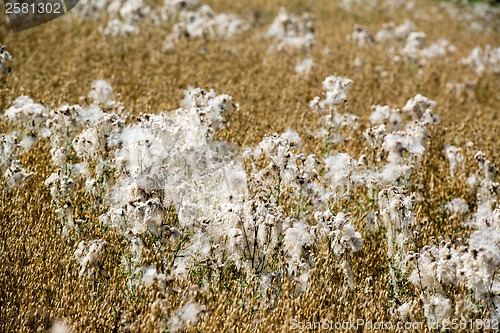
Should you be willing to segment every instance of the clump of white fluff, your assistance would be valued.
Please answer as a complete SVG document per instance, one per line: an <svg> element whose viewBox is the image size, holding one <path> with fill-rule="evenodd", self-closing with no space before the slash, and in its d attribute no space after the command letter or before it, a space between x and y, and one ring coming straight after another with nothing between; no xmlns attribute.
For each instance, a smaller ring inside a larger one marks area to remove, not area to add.
<svg viewBox="0 0 500 333"><path fill-rule="evenodd" d="M453 181L454 179L455 181L455 176L456 170L458 166L462 165L463 161L464 161L464 157L461 152L461 149L456 147L457 146L449 145L445 145L444 149L444 153L447 158L450 165L450 175Z"/></svg>
<svg viewBox="0 0 500 333"><path fill-rule="evenodd" d="M467 201L461 198L454 198L454 199L447 203L445 207L448 212L453 216L458 216L463 215L467 213L469 209L468 206Z"/></svg>
<svg viewBox="0 0 500 333"><path fill-rule="evenodd" d="M102 34L115 37L122 34L132 34L138 32L138 26L145 16L150 13L151 9L150 7L144 4L143 0L127 0L123 1L113 0L106 8L110 18L108 25L99 29Z"/></svg>
<svg viewBox="0 0 500 333"><path fill-rule="evenodd" d="M320 122L322 126L316 136L325 138L326 141L330 141L335 143L339 142L348 141L350 138L349 134L344 136L342 130L346 133L359 127L359 118L353 114L347 113L339 113L338 108L343 104L347 104L347 94L351 87L353 81L347 78L332 75L327 77L323 82L323 86L325 98L323 100L317 95L309 104L310 109L321 116Z"/></svg>
<svg viewBox="0 0 500 333"><path fill-rule="evenodd" d="M359 179L357 178L358 168L358 162L352 158L348 153L338 153L336 154L325 157L323 161L325 168L325 174L323 175L323 179L328 185L327 189L329 190L327 196L335 201L336 201L349 195L352 187L357 183L359 183Z"/></svg>
<svg viewBox="0 0 500 333"><path fill-rule="evenodd" d="M101 219L104 223L113 227L117 230L121 231L122 234L126 234L131 231L135 235L142 235L147 231L157 235L162 226L165 209L162 204L158 199L154 198L146 201L147 202L132 201L119 208L113 208L109 210L107 214L102 216Z"/></svg>
<svg viewBox="0 0 500 333"><path fill-rule="evenodd" d="M411 33L415 31L416 27L414 23L411 21L407 19L404 23L395 28L395 34L398 39L402 40L408 37Z"/></svg>
<svg viewBox="0 0 500 333"><path fill-rule="evenodd" d="M487 45L484 49L479 46L475 48L470 52L469 56L461 60L462 64L468 65L474 68L477 74L479 75L485 72L489 72L490 71L496 73L500 73L500 47L494 48L489 45Z"/></svg>
<svg viewBox="0 0 500 333"><path fill-rule="evenodd" d="M41 104L36 103L30 98L26 96L19 96L14 102L5 112L1 117L12 129L9 133L0 135L0 172L6 181L9 188L17 187L23 183L26 179L34 174L25 170L20 161L21 155L27 152L37 143L40 138L46 137L50 134L45 127L45 123L48 118L48 108Z"/></svg>
<svg viewBox="0 0 500 333"><path fill-rule="evenodd" d="M354 281L351 267L347 257L354 252L360 251L363 245L363 240L360 233L356 231L354 227L350 222L346 214L339 212L336 216L331 213L329 209L323 212L319 211L315 212L314 217L317 223L317 224L314 228L316 234L321 238L326 237L330 242L332 252L341 260L339 265L342 269L345 277L350 287L354 288Z"/></svg>
<svg viewBox="0 0 500 333"><path fill-rule="evenodd" d="M439 117L433 113L433 109L437 103L418 93L416 96L410 99L402 109L403 113L388 107L374 107L375 111L372 115L372 121L384 124L369 128L365 131L364 136L372 147L378 150L383 149L386 153L386 157L387 162L377 174L377 178L379 182L393 184L407 182L413 169L418 167L421 159L426 150L426 143L429 137L428 126L435 124L439 121ZM394 130L402 125L402 116L406 114L409 115L413 121L407 123L401 130ZM384 157L378 151L377 156L378 160ZM388 133L387 127L394 131Z"/></svg>
<svg viewBox="0 0 500 333"><path fill-rule="evenodd" d="M420 56L427 58L441 57L446 56L448 53L452 53L456 51L456 47L450 43L447 39L441 38L427 47L422 49L420 53Z"/></svg>
<svg viewBox="0 0 500 333"><path fill-rule="evenodd" d="M370 121L373 125L377 125L384 124L386 129L390 131L396 131L400 129L403 123L402 117L399 109L393 109L387 105L383 106L375 105L371 107L373 111L370 116Z"/></svg>
<svg viewBox="0 0 500 333"><path fill-rule="evenodd" d="M374 43L375 41L374 37L372 35L368 30L367 27L359 25L355 25L354 30L351 34L347 36L347 39L355 42L360 46L370 45Z"/></svg>
<svg viewBox="0 0 500 333"><path fill-rule="evenodd" d="M230 13L225 13L217 14L207 5L202 5L198 6L191 6L191 9L182 9L177 14L177 21L173 27L173 32L166 37L164 45L167 50L172 50L179 41L185 39L195 39L199 38L203 39L226 38L231 37L248 29L248 25L244 21L234 14Z"/></svg>
<svg viewBox="0 0 500 333"><path fill-rule="evenodd" d="M392 40L396 38L396 34L394 22L384 23L382 29L380 30L376 33L374 38L376 42L384 42Z"/></svg>
<svg viewBox="0 0 500 333"><path fill-rule="evenodd" d="M442 323L444 319L448 319L452 312L452 307L451 303L449 299L439 294L431 296L424 300L425 304L424 305L424 314L427 319L430 323Z"/></svg>
<svg viewBox="0 0 500 333"><path fill-rule="evenodd" d="M266 32L265 36L274 39L273 47L278 50L289 48L295 49L310 50L315 45L314 26L314 18L310 13L305 13L300 17L291 14L283 8L281 8L276 18Z"/></svg>
<svg viewBox="0 0 500 333"><path fill-rule="evenodd" d="M10 62L12 61L12 57L10 53L4 48L6 47L0 44L0 71L7 74L11 72L11 67L9 67L8 62Z"/></svg>
<svg viewBox="0 0 500 333"><path fill-rule="evenodd" d="M135 34L138 30L137 26L127 22L125 22L117 18L110 20L106 26L104 27L100 27L99 31L104 35L108 35L114 37L121 35L130 35Z"/></svg>
<svg viewBox="0 0 500 333"><path fill-rule="evenodd" d="M324 91L325 97L322 101L319 97L315 97L310 103L310 108L314 111L321 113L321 114L328 113L337 106L347 102L347 94L351 87L353 81L347 78L332 75L327 77L322 83Z"/></svg>
<svg viewBox="0 0 500 333"><path fill-rule="evenodd" d="M402 54L405 56L410 59L417 59L422 49L423 49L426 38L426 34L422 32L411 32L408 37L407 40L405 47L402 50Z"/></svg>
<svg viewBox="0 0 500 333"><path fill-rule="evenodd" d="M91 90L88 94L88 96L94 103L99 104L105 106L111 106L116 103L113 99L113 89L111 85L107 81L103 80L96 80L91 83Z"/></svg>
<svg viewBox="0 0 500 333"><path fill-rule="evenodd" d="M284 236L283 242L285 250L291 258L291 263L296 264L302 262L302 252L304 247L312 245L313 239L309 232L309 228L307 224L301 221L295 220L292 227L287 229Z"/></svg>
<svg viewBox="0 0 500 333"><path fill-rule="evenodd" d="M2 117L4 119L9 123L14 130L16 135L20 137L20 146L25 151L29 150L41 138L46 137L50 134L45 127L45 124L49 117L49 111L46 106L35 102L27 96L19 96L14 102L5 112Z"/></svg>
<svg viewBox="0 0 500 333"><path fill-rule="evenodd" d="M17 155L19 149L19 145L16 141L16 136L8 133L9 134L0 134L0 167L5 168L9 166Z"/></svg>
<svg viewBox="0 0 500 333"><path fill-rule="evenodd" d="M105 240L97 239L86 242L87 241L82 241L80 242L77 249L74 254L80 265L80 269L79 274L81 276L85 275L89 277L92 273L100 271L100 258L104 251L106 244Z"/></svg>
<svg viewBox="0 0 500 333"><path fill-rule="evenodd" d="M429 124L438 123L439 118L432 112L437 103L422 95L418 94L416 96L410 99L402 109L406 113L410 114L413 120L418 120L425 124Z"/></svg>
<svg viewBox="0 0 500 333"><path fill-rule="evenodd" d="M314 60L311 58L305 58L297 63L294 68L295 72L300 75L304 76L308 76L311 73L315 66Z"/></svg>
<svg viewBox="0 0 500 333"><path fill-rule="evenodd" d="M175 315L170 318L168 323L168 327L171 332L177 332L183 329L190 327L195 326L206 308L205 306L198 303L189 303L178 309Z"/></svg>
<svg viewBox="0 0 500 333"><path fill-rule="evenodd" d="M52 323L52 325L50 329L50 333L72 333L70 325L63 321L59 320L55 321L57 322Z"/></svg>
<svg viewBox="0 0 500 333"><path fill-rule="evenodd" d="M13 160L10 165L7 169L3 177L7 180L7 184L9 188L17 187L18 186L22 184L26 179L34 174L33 172L27 172L21 164L19 160Z"/></svg>
<svg viewBox="0 0 500 333"><path fill-rule="evenodd" d="M165 274L158 273L156 268L154 267L149 267L147 268L146 268L142 278L143 283L147 286L149 286L153 284L153 283L157 283L161 284L161 283L165 282L166 278Z"/></svg>

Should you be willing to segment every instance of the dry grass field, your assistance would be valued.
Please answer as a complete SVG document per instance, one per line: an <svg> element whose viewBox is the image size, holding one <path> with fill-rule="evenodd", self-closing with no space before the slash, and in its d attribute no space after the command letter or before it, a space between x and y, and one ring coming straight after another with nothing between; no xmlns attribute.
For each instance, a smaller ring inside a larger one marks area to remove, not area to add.
<svg viewBox="0 0 500 333"><path fill-rule="evenodd" d="M368 128L372 105L387 105L400 108L417 93L437 102L433 112L441 117L439 124L431 127L426 151L412 175L409 191L419 193L412 209L421 226L415 246L419 249L442 238L457 244L471 235L473 228L443 213L443 205L457 197L465 199L472 213L476 206L476 195L470 192L465 181L468 175L478 169L474 154L479 149L494 166L500 161L500 75L492 70L477 74L472 67L459 63L477 46L500 46L500 15L488 22L489 28L477 33L467 28L471 22L450 16L439 1L416 1L414 10L359 7L350 11L340 8L338 1L318 0L236 1L206 0L215 12L233 12L251 23L248 30L227 39L194 39L179 43L174 50L164 50L163 41L172 28L167 22L154 26L146 22L131 36L106 36L97 31L101 21L60 19L13 35L5 18L0 24L0 41L12 55L12 73L0 77L0 114L10 107L18 96L25 95L53 110L64 104L87 104L91 82L102 78L113 86L113 98L124 105L123 117L128 125L142 114L175 110L187 87L199 87L230 95L241 110L229 114L230 126L216 132L216 138L236 144L242 148L256 146L266 134L295 130L302 139L301 151L319 156L344 152L356 157L373 154L364 142L363 131ZM65 238L49 188L43 183L57 168L52 164L49 139L42 139L20 157L21 164L32 174L21 185L10 188L4 180L0 184L0 332L38 332L55 331L57 322L65 322L73 332L152 332L171 329L161 323L169 321L180 307L191 302L204 306L195 325L187 325L186 330L196 332L293 332L293 323L321 321L354 322L361 318L367 322L398 322L396 309L404 300L413 299L417 304L412 311L413 321L425 322L423 291L403 278L398 288L405 296L395 297L389 268L386 229L371 230L366 219L371 200L362 189L355 187L349 197L329 203L331 212L349 211L351 222L363 238L363 249L350 255L354 286L349 288L336 257L318 243L306 290L299 292L293 278L281 277L278 290L262 296L258 280L235 270L218 268L215 274L208 265L200 265L184 279L169 276L166 263L175 251L171 247L155 253L153 237L145 236L141 265L155 266L167 275L164 285L128 287L129 277L120 263L128 250L127 240L103 225L98 216L106 212L106 205L87 192L81 180L74 193L72 210L75 218L84 220L79 232ZM375 33L386 22L402 23L410 18L419 31L425 32L428 43L445 37L457 50L444 56L428 59L422 68L415 62L395 61L389 49L405 43L399 42L360 46L346 38L359 23ZM323 96L322 82L329 75L343 76L353 81L347 100L339 110L359 116L361 125L348 141L326 146L322 140L311 135L311 129L319 128L321 120L308 106L315 96ZM315 16L315 46L308 52L316 66L308 76L296 74L293 69L296 62L305 57L304 51L269 51L270 41L262 36L282 6L294 14L311 13ZM81 240L104 239L108 245L99 262L100 273L89 277L79 276L79 264L74 254ZM451 180L448 161L443 153L445 143L462 147L465 159L455 182ZM465 284L446 287L445 293L453 300L453 307L458 309L471 293ZM462 317L470 320L489 318L492 310L478 301L478 312ZM175 209L168 209L162 224L174 225L178 222ZM288 215L296 204L286 192L281 206ZM448 84L474 82L468 92L458 93ZM445 3L460 13L470 11L470 5ZM0 127L2 134L11 131L10 124L3 117ZM367 327L360 326L339 331L370 331ZM309 331L303 326L295 331Z"/></svg>

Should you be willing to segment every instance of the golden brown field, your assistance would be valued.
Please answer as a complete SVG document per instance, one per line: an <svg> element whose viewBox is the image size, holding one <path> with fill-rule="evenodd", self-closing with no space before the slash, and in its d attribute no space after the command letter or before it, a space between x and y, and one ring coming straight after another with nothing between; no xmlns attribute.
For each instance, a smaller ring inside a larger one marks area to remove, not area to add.
<svg viewBox="0 0 500 333"><path fill-rule="evenodd" d="M104 36L97 29L101 21L72 21L60 18L47 24L13 35L5 18L0 25L0 41L12 55L12 73L1 75L0 106L3 114L18 96L25 95L53 110L64 104L89 104L87 96L92 80L105 79L113 88L113 99L124 104L123 119L129 125L141 115L177 109L185 88L192 86L230 95L241 109L229 115L229 126L216 132L216 138L245 147L257 146L266 134L295 130L302 139L301 153L322 156L345 152L357 158L364 153L374 166L375 154L364 141L363 133L370 125L371 106L377 104L400 108L417 93L437 102L433 113L440 115L440 123L430 127L426 150L406 189L418 195L412 207L420 228L412 250L418 252L426 245L439 244L438 238L452 241L454 247L465 242L475 228L464 224L465 218L450 217L442 208L455 197L466 199L471 215L477 206L477 196L467 188L466 177L479 169L474 155L479 149L493 165L499 165L500 109L500 75L492 70L477 74L472 67L459 63L477 46L500 46L500 13L487 22L489 28L479 32L469 31L470 21L452 17L435 1L415 1L419 13L428 13L428 19L415 14L416 10L357 7L350 11L339 8L339 2L323 0L236 1L206 0L215 12L233 12L251 23L248 30L227 39L194 39L180 42L172 52L162 47L172 23L142 24L138 33L130 36ZM365 190L355 185L348 196L327 204L332 213L348 212L352 224L363 236L363 248L349 255L355 285L350 289L335 257L324 243L317 242L309 249L315 253L305 291L299 291L294 276L280 275L276 286L263 295L258 276L253 278L233 267L212 267L208 261L198 265L183 279L170 275L176 244L167 244L159 251L152 235L144 235L141 266L154 266L168 277L162 284L126 286L131 278L120 263L130 247L126 239L103 224L99 216L107 211L107 204L86 191L83 180L77 181L71 208L75 219L80 219L79 231L65 237L49 187L43 183L56 169L51 159L49 138L43 138L19 158L25 169L34 174L11 189L3 179L0 187L0 332L43 332L53 330L56 322L66 322L72 332L143 332L168 331L168 322L180 307L191 302L204 307L196 324L185 326L188 332L293 332L292 322L334 321L398 322L396 308L408 300L416 300L412 310L412 321L425 322L423 290L402 277L397 287L392 286L387 250L388 242L385 228L370 230L367 215L373 207ZM346 38L358 23L375 32L391 20L398 26L408 18L427 36L426 45L445 37L457 50L444 56L428 59L423 67L412 61L394 62L388 48L404 46L404 40L360 46ZM353 81L347 100L338 110L359 116L361 125L348 141L325 146L322 140L312 136L310 130L319 128L321 120L308 106L315 96L323 97L322 82L329 75L343 76ZM270 40L262 36L282 6L294 14L311 13L315 16L315 45L309 52L316 65L309 76L295 74L293 67L306 54L301 50L269 52ZM459 309L472 299L473 292L462 282L440 290L452 301L452 318L471 320L490 318L492 311L488 301L475 300L478 311L460 316ZM108 245L99 260L99 270L88 277L79 276L79 264L74 254L81 240L103 239ZM446 143L461 147L465 158L454 182L450 177L449 164L442 150ZM280 204L286 216L292 216L298 205L291 189L286 189ZM176 226L178 218L174 207L168 206L162 221L163 225ZM467 92L459 93L447 84L475 82ZM307 204L302 219L314 226L314 209ZM3 117L0 124L2 134L12 131L12 125ZM279 249L272 265L280 267L284 249ZM470 11L470 6L445 3L461 12ZM342 331L370 331L367 327L360 326Z"/></svg>

